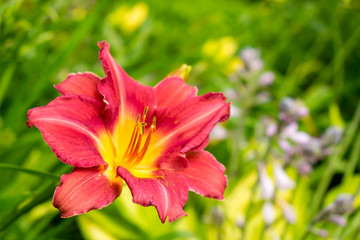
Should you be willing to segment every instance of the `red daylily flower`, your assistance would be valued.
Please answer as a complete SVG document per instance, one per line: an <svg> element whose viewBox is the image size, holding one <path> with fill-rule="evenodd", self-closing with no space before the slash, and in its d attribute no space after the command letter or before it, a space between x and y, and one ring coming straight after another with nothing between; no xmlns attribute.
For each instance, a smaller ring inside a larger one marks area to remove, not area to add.
<svg viewBox="0 0 360 240"><path fill-rule="evenodd" d="M173 76L167 77L154 87L145 86L132 79L116 62L109 52L110 45L104 41L98 43L100 50L99 56L106 75L103 79L92 73L70 74L65 81L55 86L61 95L43 107L37 107L29 110L27 123L29 127L36 126L41 132L45 140L59 159L65 163L74 166L73 172L61 176L61 185L56 188L53 199L53 205L60 210L62 217L69 217L107 206L115 200L121 193L124 180L129 187L133 197L133 202L145 206L155 205L162 223L168 218L169 222L187 214L183 210L189 189L203 196L222 200L227 181L224 167L209 153L203 150L208 143L209 134L216 123L227 120L229 113L230 103L226 103L226 98L220 93L210 93L197 97L197 89L186 84L181 77Z"/></svg>

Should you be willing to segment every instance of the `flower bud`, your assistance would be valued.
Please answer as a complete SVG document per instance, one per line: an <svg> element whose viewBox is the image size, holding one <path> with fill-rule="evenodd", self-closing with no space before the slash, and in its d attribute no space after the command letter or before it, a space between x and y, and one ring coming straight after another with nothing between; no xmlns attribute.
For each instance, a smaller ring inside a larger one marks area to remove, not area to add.
<svg viewBox="0 0 360 240"><path fill-rule="evenodd" d="M259 84L262 86L268 86L272 84L275 78L275 74L274 73L270 71L267 71L263 73L262 74L259 79Z"/></svg>
<svg viewBox="0 0 360 240"><path fill-rule="evenodd" d="M269 137L271 137L275 135L277 131L277 126L274 122L273 124L269 124L266 128L266 135Z"/></svg>
<svg viewBox="0 0 360 240"><path fill-rule="evenodd" d="M294 211L292 206L284 200L279 198L278 197L277 201L276 201L280 208L281 208L283 215L287 221L291 224L295 223L296 221L296 215Z"/></svg>
<svg viewBox="0 0 360 240"><path fill-rule="evenodd" d="M259 50L256 49L248 46L244 48L243 49L240 54L240 55L242 59L242 60L246 61L250 61L256 59L260 57L260 53Z"/></svg>
<svg viewBox="0 0 360 240"><path fill-rule="evenodd" d="M304 154L308 157L313 157L317 158L317 159L322 157L323 155L323 149L322 149L320 141L317 139L314 138L310 140L309 143L304 146Z"/></svg>
<svg viewBox="0 0 360 240"><path fill-rule="evenodd" d="M292 100L294 99L288 97L284 97L280 102L279 105L279 109L280 111L279 116L280 120L285 121L283 122L289 123L293 122L302 117L307 115L308 111L307 107L302 104L299 100Z"/></svg>
<svg viewBox="0 0 360 240"><path fill-rule="evenodd" d="M304 132L298 131L298 125L296 122L292 122L284 128L281 133L281 137L284 138L288 138L297 144L304 145L310 143L311 139L312 139L310 135Z"/></svg>
<svg viewBox="0 0 360 240"><path fill-rule="evenodd" d="M283 168L278 162L274 162L274 167L273 167L275 179L276 185L280 190L285 190L294 188L296 184L287 174Z"/></svg>
<svg viewBox="0 0 360 240"><path fill-rule="evenodd" d="M274 206L272 202L267 202L263 205L262 209L262 213L266 226L270 226L274 221L275 217L275 211Z"/></svg>
<svg viewBox="0 0 360 240"><path fill-rule="evenodd" d="M256 49L251 47L246 47L241 51L240 56L241 54L241 59L243 60L247 68L251 71L258 71L263 68L263 62L260 58L260 54L259 50Z"/></svg>
<svg viewBox="0 0 360 240"><path fill-rule="evenodd" d="M353 209L353 203L354 199L352 195L350 194L342 194L338 195L334 202L334 212L338 214L346 214L352 211Z"/></svg>
<svg viewBox="0 0 360 240"><path fill-rule="evenodd" d="M328 221L332 222L337 225L342 227L346 225L347 221L342 215L334 214L330 214L327 218Z"/></svg>
<svg viewBox="0 0 360 240"><path fill-rule="evenodd" d="M181 78L185 81L187 80L191 71L192 67L188 65L184 64L182 64L181 67L168 74L167 77L172 77L176 76Z"/></svg>
<svg viewBox="0 0 360 240"><path fill-rule="evenodd" d="M263 163L259 163L258 165L259 177L260 184L261 194L262 199L267 200L269 200L273 198L274 194L274 185L272 181L268 175L266 171L265 165Z"/></svg>
<svg viewBox="0 0 360 240"><path fill-rule="evenodd" d="M290 143L288 141L281 139L278 143L280 147L286 154L290 156L294 153L294 149Z"/></svg>
<svg viewBox="0 0 360 240"><path fill-rule="evenodd" d="M311 231L312 233L322 238L326 238L328 235L328 231L324 229L314 228L312 228Z"/></svg>
<svg viewBox="0 0 360 240"><path fill-rule="evenodd" d="M325 132L321 137L321 145L324 147L328 147L332 145L334 145L340 142L342 138L343 134L343 132L341 129L334 127L328 127Z"/></svg>
<svg viewBox="0 0 360 240"><path fill-rule="evenodd" d="M313 171L312 165L307 162L304 161L302 162L297 165L297 169L300 175L306 175Z"/></svg>
<svg viewBox="0 0 360 240"><path fill-rule="evenodd" d="M254 72L258 71L262 69L264 65L263 61L260 59L254 59L248 62L245 62L250 71L254 71Z"/></svg>
<svg viewBox="0 0 360 240"><path fill-rule="evenodd" d="M237 217L236 218L235 223L236 227L241 228L243 228L245 225L245 220L243 216L239 216Z"/></svg>

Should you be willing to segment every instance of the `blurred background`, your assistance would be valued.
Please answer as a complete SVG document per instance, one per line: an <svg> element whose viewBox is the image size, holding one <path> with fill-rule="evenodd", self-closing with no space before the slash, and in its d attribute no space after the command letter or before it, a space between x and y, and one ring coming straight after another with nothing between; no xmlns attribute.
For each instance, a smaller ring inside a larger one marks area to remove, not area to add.
<svg viewBox="0 0 360 240"><path fill-rule="evenodd" d="M242 1L188 0L176 1L146 0L142 1L78 0L68 1L0 0L0 239L320 239L356 239L359 235L360 215L359 204L360 166L359 162L360 148L360 46L360 2L353 0L272 0ZM120 197L108 207L67 219L61 219L58 210L52 206L52 196L62 174L71 171L71 167L59 161L48 147L37 128L26 128L27 110L33 107L45 105L59 94L52 86L64 80L69 73L90 71L104 77L99 60L97 42L106 39L111 45L112 54L121 66L135 79L144 84L153 86L168 74L185 63L193 67L187 83L198 87L200 95L207 92L224 92L232 104L231 119L214 129L208 149L227 168L228 186L225 192L225 201L220 202L191 193L185 207L188 216L171 223L161 224L154 207L146 208L133 204L129 190L125 187Z"/></svg>

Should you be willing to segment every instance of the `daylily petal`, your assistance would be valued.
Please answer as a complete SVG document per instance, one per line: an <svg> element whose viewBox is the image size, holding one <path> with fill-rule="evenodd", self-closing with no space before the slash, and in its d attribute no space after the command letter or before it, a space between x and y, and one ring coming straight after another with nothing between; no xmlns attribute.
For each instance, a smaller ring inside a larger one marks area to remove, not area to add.
<svg viewBox="0 0 360 240"><path fill-rule="evenodd" d="M98 151L96 146L102 146L98 138L97 133L101 131L106 131L101 116L103 109L103 103L91 97L85 96L68 95L59 97L52 101L44 107L37 107L29 110L27 123L29 127L35 125L41 132L45 140L60 160L76 167L90 167L102 164L106 164L103 160Z"/></svg>
<svg viewBox="0 0 360 240"><path fill-rule="evenodd" d="M160 109L156 111L157 123L157 131L161 132L162 137L157 144L162 144L166 143L170 146L175 144L182 147L181 148L180 152L184 153L193 149L200 150L199 146L203 147L205 146L204 141L206 142L210 132L216 124L216 123L224 121L228 119L230 110L230 103L225 102L226 99L222 93L209 93L198 97L190 98L183 102L183 103L170 108Z"/></svg>
<svg viewBox="0 0 360 240"><path fill-rule="evenodd" d="M61 185L56 188L53 199L53 205L60 210L62 218L65 218L85 213L93 209L100 209L110 204L120 195L122 187L122 180L117 182L111 182L104 174L102 165L101 167L83 168L75 168L72 173L62 175L61 180Z"/></svg>
<svg viewBox="0 0 360 240"><path fill-rule="evenodd" d="M205 151L199 151L197 152L189 152L185 155L189 162L189 167L180 172L186 179L190 190L195 192L203 196L208 197L215 198L219 200L224 200L223 194L225 189L227 185L227 179L225 175L225 167L221 163L217 162L215 158L209 152Z"/></svg>
<svg viewBox="0 0 360 240"><path fill-rule="evenodd" d="M152 178L135 178L129 171L122 167L118 167L117 172L125 181L129 187L133 197L133 202L146 207L151 205L155 206L158 212L160 220L164 223L167 217L169 222L171 222L181 217L186 215L183 207L187 200L188 187L186 183L186 179L179 174L168 171L159 171L155 174L159 175Z"/></svg>
<svg viewBox="0 0 360 240"><path fill-rule="evenodd" d="M105 102L108 103L105 114L108 121L107 123L112 131L119 120L121 124L127 117L131 117L135 121L137 116L144 111L145 107L148 107L148 115L152 117L155 104L156 104L155 94L153 88L141 84L130 77L128 75L117 63L110 53L110 45L106 41L98 42L98 46L100 47L99 58L102 63L106 76L100 83L98 88L100 93L104 96Z"/></svg>
<svg viewBox="0 0 360 240"><path fill-rule="evenodd" d="M159 108L170 107L179 104L187 99L192 97L196 97L197 93L197 87L192 87L185 83L183 79L179 77L168 77L163 80L157 84L154 88L157 100L157 107Z"/></svg>
<svg viewBox="0 0 360 240"><path fill-rule="evenodd" d="M64 81L59 84L55 85L55 88L63 95L83 95L92 97L96 98L102 102L103 96L99 93L97 88L99 83L101 79L100 77L90 72L85 72L87 73L70 74Z"/></svg>
<svg viewBox="0 0 360 240"><path fill-rule="evenodd" d="M188 167L188 161L184 154L180 154L177 152L168 151L159 158L157 162L157 166L159 169L166 170L182 170Z"/></svg>

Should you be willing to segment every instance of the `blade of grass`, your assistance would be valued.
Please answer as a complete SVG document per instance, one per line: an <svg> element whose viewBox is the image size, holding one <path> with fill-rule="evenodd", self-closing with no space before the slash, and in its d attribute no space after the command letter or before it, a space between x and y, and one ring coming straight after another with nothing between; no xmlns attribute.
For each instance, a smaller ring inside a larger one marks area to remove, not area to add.
<svg viewBox="0 0 360 240"><path fill-rule="evenodd" d="M360 101L359 101L354 115L353 119L350 124L346 131L346 133L342 142L342 147L340 153L340 157L343 157L346 152L350 146L350 145L352 142L360 122Z"/></svg>
<svg viewBox="0 0 360 240"><path fill-rule="evenodd" d="M1 79L0 84L0 107L1 107L6 91L9 85L11 79L15 70L16 66L17 65L13 64L9 66L8 66L4 72Z"/></svg>
<svg viewBox="0 0 360 240"><path fill-rule="evenodd" d="M347 182L351 178L353 174L359 159L360 155L360 133L358 133L358 135L353 146L352 152L351 153L350 160L347 165L345 170L344 177L344 181Z"/></svg>
<svg viewBox="0 0 360 240"><path fill-rule="evenodd" d="M26 168L19 166L11 164L1 163L0 164L0 169L5 169L14 171L18 171L30 174L39 176L40 177L44 177L53 179L57 180L61 179L59 178L61 177L55 174L45 172L33 169Z"/></svg>

